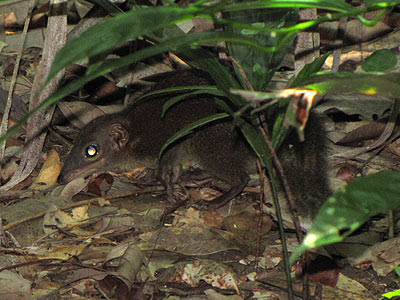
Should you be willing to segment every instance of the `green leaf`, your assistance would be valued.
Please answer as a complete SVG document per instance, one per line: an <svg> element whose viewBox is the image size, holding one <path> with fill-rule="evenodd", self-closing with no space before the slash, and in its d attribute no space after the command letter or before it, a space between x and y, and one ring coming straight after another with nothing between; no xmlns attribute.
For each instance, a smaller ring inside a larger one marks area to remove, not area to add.
<svg viewBox="0 0 400 300"><path fill-rule="evenodd" d="M395 266L395 271L397 276L400 276L400 266Z"/></svg>
<svg viewBox="0 0 400 300"><path fill-rule="evenodd" d="M229 114L225 113L218 113L220 114L215 114L201 119L197 121L190 124L181 130L176 133L166 141L160 150L159 157L161 157L161 156L164 151L170 144L187 135L193 132L193 130L199 127L214 121L230 117Z"/></svg>
<svg viewBox="0 0 400 300"><path fill-rule="evenodd" d="M229 91L233 88L238 89L240 86L227 68L222 65L218 59L207 51L199 47L179 47L178 55L189 64L194 67L208 73L217 85L218 89L224 92L226 97L230 100L232 104L238 108L247 103L240 97L236 95L232 95ZM175 40L180 41L187 38L183 32L175 26L170 26L168 30L164 30L161 35L154 34L150 37L160 43L163 43L168 40ZM242 35L234 33L220 32L220 38L226 34L228 36L232 34L236 36L238 42L242 42L248 38L246 37L240 38ZM265 50L265 46L263 51L273 51L272 47ZM254 38L250 37L251 41L257 44L257 42Z"/></svg>
<svg viewBox="0 0 400 300"><path fill-rule="evenodd" d="M378 6L385 7L398 4L400 2L398 1L391 1L385 0L387 1L379 0L365 0L365 4L367 4L369 6Z"/></svg>
<svg viewBox="0 0 400 300"><path fill-rule="evenodd" d="M345 95L343 94L352 94L381 95L393 98L400 98L400 73L381 74L371 73L320 73L298 82L297 87L300 87L315 90L322 94L328 93Z"/></svg>
<svg viewBox="0 0 400 300"><path fill-rule="evenodd" d="M243 134L250 145L260 159L263 166L265 166L271 174L273 169L272 164L271 157L272 157L268 147L267 146L263 136L259 128L259 127L252 125L239 118L240 122L236 121Z"/></svg>
<svg viewBox="0 0 400 300"><path fill-rule="evenodd" d="M252 31L246 30L228 23L224 28L225 31L238 33L255 38L259 44L265 47L279 47L279 51L267 52L261 50L241 43L229 42L228 47L229 53L238 63L245 73L253 88L258 91L264 91L268 85L279 65L291 46L294 38L287 39L285 36L263 32ZM256 10L248 10L225 13L224 17L234 21L236 25L237 22L254 25L261 28L276 29L291 26L295 24L297 20L297 10L289 9L260 9ZM233 64L237 76L242 82L242 86L246 86L245 81L241 76L242 72L236 64ZM282 42L283 38L286 41Z"/></svg>
<svg viewBox="0 0 400 300"><path fill-rule="evenodd" d="M382 298L383 297L390 299L397 296L400 296L400 289L390 292L382 294Z"/></svg>
<svg viewBox="0 0 400 300"><path fill-rule="evenodd" d="M290 108L287 106L285 111L279 108L279 112L276 116L272 132L272 138L271 142L274 149L278 149L283 142L286 138L292 129L292 127L286 126L284 121L287 112Z"/></svg>
<svg viewBox="0 0 400 300"><path fill-rule="evenodd" d="M312 62L304 66L294 80L290 83L290 87L294 87L299 85L299 83L308 79L314 75L316 73L320 71L326 60L331 53L329 52L324 55L317 58Z"/></svg>
<svg viewBox="0 0 400 300"><path fill-rule="evenodd" d="M182 50L181 56L191 65L197 68L209 73L219 89L224 92L226 96L237 109L248 103L240 96L231 94L231 89L239 89L240 87L239 83L235 79L232 75L215 57L205 50L198 48L196 49L186 49ZM234 33L225 33L229 35Z"/></svg>
<svg viewBox="0 0 400 300"><path fill-rule="evenodd" d="M217 91L216 87L214 86L201 85L197 86L187 86L175 87L159 90L152 91L143 95L136 99L136 101L139 101L147 97L167 93L176 92L192 90L204 90L204 93L207 93L209 91Z"/></svg>
<svg viewBox="0 0 400 300"><path fill-rule="evenodd" d="M139 8L123 14L119 14L101 23L91 27L76 38L68 42L58 53L52 66L47 82L52 78L63 68L73 63L83 59L109 51L115 47L134 39L141 35L145 35L154 31L195 16L203 12L205 10L190 6L185 8L161 6L159 7L143 8Z"/></svg>
<svg viewBox="0 0 400 300"><path fill-rule="evenodd" d="M296 8L294 7L303 8L318 8L335 11L342 12L354 10L354 7L347 3L343 0L303 0L305 1L297 0L296 1L290 0L271 0L267 1L263 0L259 0L257 1L234 2L224 7L223 11L239 11L247 9L275 8Z"/></svg>
<svg viewBox="0 0 400 300"><path fill-rule="evenodd" d="M398 61L396 55L390 50L386 49L382 49L375 52L369 56L361 66L364 71L369 72L382 72L387 71L396 67Z"/></svg>
<svg viewBox="0 0 400 300"><path fill-rule="evenodd" d="M84 32L78 37L68 42L65 46L57 55L48 77L46 83L52 78L63 68L77 61L107 52L117 46L133 40L139 36L149 35L158 30L191 18L201 15L212 17L217 13L221 11L235 11L247 9L272 8L277 7L285 8L290 7L313 7L329 9L335 11L344 12L335 16L331 15L323 17L318 20L306 22L287 28L283 28L282 33L286 34L282 40L284 41L291 38L297 32L326 21L341 17L342 14L353 15L364 13L368 8L360 10L355 9L350 5L341 0L318 0L296 1L288 0L284 1L272 0L266 1L260 0L256 1L227 3L218 3L213 6L205 6L203 7L191 5L185 8L173 6L147 7L136 8L126 13L117 15L105 21L90 28ZM385 5L373 4L376 8L393 6L400 1L391 1ZM253 45L264 51L277 50L271 46L269 50L254 43ZM241 38L235 38L237 41ZM246 39L243 34L242 38Z"/></svg>
<svg viewBox="0 0 400 300"><path fill-rule="evenodd" d="M289 263L293 263L301 254L310 249L342 241L346 237L352 233L371 217L379 213L387 212L400 206L400 171L389 171L362 177L351 182L338 191L331 197L329 198L321 208L312 225L301 245L292 255Z"/></svg>
<svg viewBox="0 0 400 300"><path fill-rule="evenodd" d="M202 89L190 93L186 93L181 95L176 96L170 99L164 104L162 113L161 117L165 117L164 116L169 108L179 102L183 100L186 100L184 99L193 95L197 95L206 93L210 95L220 96L224 96L224 94L222 92L215 89L213 90Z"/></svg>

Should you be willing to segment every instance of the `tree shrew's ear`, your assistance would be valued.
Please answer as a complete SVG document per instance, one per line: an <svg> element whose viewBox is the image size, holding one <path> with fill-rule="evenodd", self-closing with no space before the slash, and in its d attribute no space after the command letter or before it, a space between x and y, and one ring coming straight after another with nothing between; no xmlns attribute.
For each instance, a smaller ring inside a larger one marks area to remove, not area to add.
<svg viewBox="0 0 400 300"><path fill-rule="evenodd" d="M119 151L123 149L127 143L129 138L127 130L120 124L114 124L110 126L109 133L109 139L111 143L111 146L113 150Z"/></svg>

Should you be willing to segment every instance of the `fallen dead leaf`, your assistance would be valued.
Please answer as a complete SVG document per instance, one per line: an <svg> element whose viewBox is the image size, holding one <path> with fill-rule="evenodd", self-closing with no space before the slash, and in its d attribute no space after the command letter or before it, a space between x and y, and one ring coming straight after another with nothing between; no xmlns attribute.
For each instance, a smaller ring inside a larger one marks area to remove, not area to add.
<svg viewBox="0 0 400 300"><path fill-rule="evenodd" d="M55 184L60 173L61 169L60 157L56 151L52 149L49 154L40 171L37 177L30 187L31 189L38 190L43 190L47 189Z"/></svg>
<svg viewBox="0 0 400 300"><path fill-rule="evenodd" d="M193 262L184 262L175 264L174 266L165 270L160 277L162 281L178 283L186 283L193 287L198 286L201 280L203 280L214 287L217 287L223 289L235 289L238 294L240 294L238 286L238 281L237 276L229 266L210 260L203 259L201 260L197 260Z"/></svg>

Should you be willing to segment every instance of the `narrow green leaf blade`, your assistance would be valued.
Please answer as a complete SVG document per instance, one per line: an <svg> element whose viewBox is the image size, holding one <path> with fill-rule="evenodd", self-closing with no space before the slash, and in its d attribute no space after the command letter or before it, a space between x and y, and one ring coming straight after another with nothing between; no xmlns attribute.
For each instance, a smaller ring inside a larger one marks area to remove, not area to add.
<svg viewBox="0 0 400 300"><path fill-rule="evenodd" d="M161 156L164 151L170 144L187 135L193 132L193 130L199 127L211 122L229 117L230 117L229 114L225 113L218 113L220 114L215 114L201 119L197 121L190 124L181 130L176 133L166 141L160 150L159 157L161 157Z"/></svg>
<svg viewBox="0 0 400 300"><path fill-rule="evenodd" d="M145 35L159 29L174 24L187 18L193 17L204 10L192 6L185 8L161 6L160 7L140 8L123 14L119 14L103 22L93 26L84 32L78 37L68 42L58 53L53 64L47 81L54 77L61 69L77 61L103 53L117 46L132 40L136 38L140 35Z"/></svg>
<svg viewBox="0 0 400 300"><path fill-rule="evenodd" d="M371 73L321 73L313 76L298 83L298 87L306 88L315 90L322 94L330 93L335 94L352 94L381 95L393 98L400 98L400 73L381 74Z"/></svg>
<svg viewBox="0 0 400 300"><path fill-rule="evenodd" d="M197 90L192 92L179 95L169 99L163 106L162 117L164 117L164 116L170 107L181 101L182 101L189 97L193 95L197 95L206 93L210 95L220 96L224 96L224 95L221 91L214 89L215 90L200 89L202 90Z"/></svg>
<svg viewBox="0 0 400 300"><path fill-rule="evenodd" d="M296 1L290 0L267 0L269 1L261 0L257 0L259 1L234 2L224 7L224 11L235 11L247 9L273 8L292 8L296 7L301 8L318 8L335 11L341 12L350 11L354 9L351 5L347 3L343 0L297 0Z"/></svg>
<svg viewBox="0 0 400 300"><path fill-rule="evenodd" d="M331 53L329 52L324 55L315 59L314 61L310 63L305 65L301 70L294 80L290 83L290 87L294 87L299 85L299 83L308 79L320 71L326 60Z"/></svg>
<svg viewBox="0 0 400 300"><path fill-rule="evenodd" d="M229 54L237 61L241 68L234 64L236 74L238 78L242 80L242 85L246 87L246 80L242 78L242 70L244 71L253 88L258 91L264 91L268 85L280 63L292 44L294 37L288 39L282 35L246 30L228 23L224 28L225 31L239 33L245 36L249 36L257 40L257 42L265 47L279 47L279 51L266 52L251 46L235 42L229 42L228 45ZM297 22L297 10L291 9L259 9L257 10L246 10L226 13L224 17L234 21L236 25L238 22L262 28L275 29L292 26Z"/></svg>

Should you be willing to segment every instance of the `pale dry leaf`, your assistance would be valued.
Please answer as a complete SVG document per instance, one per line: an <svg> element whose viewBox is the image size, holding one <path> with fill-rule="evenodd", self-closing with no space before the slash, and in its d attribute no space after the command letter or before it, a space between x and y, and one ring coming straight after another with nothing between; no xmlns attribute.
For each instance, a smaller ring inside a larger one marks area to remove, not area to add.
<svg viewBox="0 0 400 300"><path fill-rule="evenodd" d="M39 174L33 183L29 188L36 190L43 190L48 188L56 184L59 175L61 170L60 158L57 152L53 148L49 154L40 171Z"/></svg>
<svg viewBox="0 0 400 300"><path fill-rule="evenodd" d="M73 180L66 185L64 187L60 193L59 196L68 199L70 199L77 194L86 188L90 181L90 178L84 177L78 177Z"/></svg>
<svg viewBox="0 0 400 300"><path fill-rule="evenodd" d="M14 12L11 12L11 13L4 15L4 26L6 27L10 27L18 25L16 16Z"/></svg>
<svg viewBox="0 0 400 300"><path fill-rule="evenodd" d="M223 289L235 289L239 294L238 281L237 276L230 267L220 263L214 261L208 260L199 260L189 263L184 263L186 262L175 264L174 268L174 273L171 278L168 279L168 281L178 283L186 283L193 287L197 287L202 279L207 283L215 287Z"/></svg>
<svg viewBox="0 0 400 300"><path fill-rule="evenodd" d="M67 260L73 257L76 257L80 255L86 247L87 247L92 243L87 240L87 241L82 242L77 245L63 245L57 248L46 251L46 253L37 256L38 259L52 259Z"/></svg>
<svg viewBox="0 0 400 300"><path fill-rule="evenodd" d="M72 219L76 221L84 220L85 219L89 218L89 216L87 212L89 207L86 204L85 206L81 206L73 209L72 212Z"/></svg>
<svg viewBox="0 0 400 300"><path fill-rule="evenodd" d="M64 228L69 224L73 223L74 219L68 214L60 210L54 205L50 205L49 209L46 213L43 219L43 227L44 231L46 234L50 234L58 230L55 228Z"/></svg>

